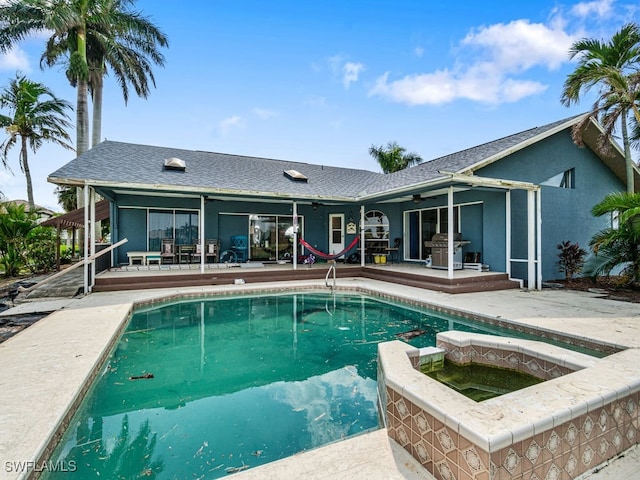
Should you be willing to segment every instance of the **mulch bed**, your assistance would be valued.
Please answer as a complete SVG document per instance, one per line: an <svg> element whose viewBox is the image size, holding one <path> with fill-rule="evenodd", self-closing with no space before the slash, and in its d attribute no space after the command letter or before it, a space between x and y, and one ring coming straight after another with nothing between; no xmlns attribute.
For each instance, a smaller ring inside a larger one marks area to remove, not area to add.
<svg viewBox="0 0 640 480"><path fill-rule="evenodd" d="M603 298L608 298L614 300L631 302L636 303L640 303L640 289L636 289L622 285L619 277L598 277L595 281L589 278L577 278L568 282L564 280L555 280L553 283L561 284L565 289L583 291L588 291L594 293L602 294Z"/></svg>

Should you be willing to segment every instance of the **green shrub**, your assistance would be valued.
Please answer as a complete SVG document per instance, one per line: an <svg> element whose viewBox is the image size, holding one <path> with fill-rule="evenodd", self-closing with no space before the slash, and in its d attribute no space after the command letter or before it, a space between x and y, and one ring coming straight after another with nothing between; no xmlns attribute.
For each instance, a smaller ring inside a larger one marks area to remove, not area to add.
<svg viewBox="0 0 640 480"><path fill-rule="evenodd" d="M27 236L27 242L29 246L27 255L28 267L32 273L42 273L50 271L54 269L56 264L56 257L55 253L56 243L56 236L53 228L37 226L30 231Z"/></svg>

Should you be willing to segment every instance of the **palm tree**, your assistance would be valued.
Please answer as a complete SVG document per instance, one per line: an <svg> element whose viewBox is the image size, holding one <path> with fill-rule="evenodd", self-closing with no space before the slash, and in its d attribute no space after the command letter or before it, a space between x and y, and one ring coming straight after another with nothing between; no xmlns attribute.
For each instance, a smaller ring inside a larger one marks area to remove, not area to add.
<svg viewBox="0 0 640 480"><path fill-rule="evenodd" d="M592 119L600 120L605 132L601 140L601 146L606 147L618 123L621 132L626 164L627 192L634 193L634 171L628 131L628 114L632 113L636 121L640 121L638 98L640 59L640 28L635 24L631 23L624 26L612 36L611 41L602 41L595 39L583 39L575 42L570 49L570 58L578 58L578 66L565 80L561 100L564 106L569 106L580 101L581 92L586 92L597 86L599 87L599 95L588 115L575 125L573 131L574 140L578 145L582 145L581 133L585 125Z"/></svg>
<svg viewBox="0 0 640 480"><path fill-rule="evenodd" d="M108 0L102 4L99 16L89 16L87 26L87 47L88 85L93 105L92 147L100 142L101 134L103 86L105 77L110 71L120 86L125 104L128 102L131 86L139 97L147 98L152 84L155 88L155 80L152 65L164 66L164 57L157 47L168 47L168 39L149 19L135 13L124 10L125 5L132 4L132 0ZM41 59L41 63L50 67L60 63L67 63L67 67L72 67L68 61L69 54L75 50L76 35L72 32L62 32L62 34L53 33L48 42L46 50ZM67 75L72 85L77 86L71 71L67 71Z"/></svg>
<svg viewBox="0 0 640 480"><path fill-rule="evenodd" d="M603 274L608 275L615 267L622 267L622 275L626 277L629 283L640 285L640 193L614 192L606 197L599 203L592 208L592 215L597 216L610 215L617 216L617 224L598 232L592 239L590 244L594 254L585 264L584 273L590 276Z"/></svg>
<svg viewBox="0 0 640 480"><path fill-rule="evenodd" d="M423 162L423 159L416 153L412 152L406 153L406 149L400 146L396 141L388 142L386 147L377 147L373 144L369 149L369 154L378 162L384 173L391 173L411 167Z"/></svg>
<svg viewBox="0 0 640 480"><path fill-rule="evenodd" d="M58 98L46 87L42 84L28 80L26 77L17 75L0 94L0 108L8 108L11 115L0 115L0 126L4 127L8 136L0 146L0 157L4 166L8 169L8 153L19 141L20 147L19 164L26 177L28 202L32 209L34 205L33 190L28 159L28 146L34 153L41 147L44 142L52 142L68 149L74 149L69 143L70 137L66 130L70 126L69 117L65 111L72 108L68 102Z"/></svg>
<svg viewBox="0 0 640 480"><path fill-rule="evenodd" d="M106 65L110 66L122 88L126 101L128 97L128 83L132 84L137 94L144 96L149 95L148 80L155 84L151 71L151 63L162 65L164 60L157 50L156 45L167 46L166 37L149 21L136 12L131 12L125 9L134 0L9 0L4 6L0 6L0 52L5 52L32 33L53 31L42 59L46 65L55 65L66 55L67 77L77 90L76 121L76 154L80 154L89 149L88 93L90 88L98 111L93 114L99 119L97 129L94 125L94 138L100 139L102 107L102 79L107 72Z"/></svg>
<svg viewBox="0 0 640 480"><path fill-rule="evenodd" d="M59 203L61 205L65 212L69 212L73 210L77 207L77 201L76 188L72 187L64 186L58 186L55 190L56 195Z"/></svg>

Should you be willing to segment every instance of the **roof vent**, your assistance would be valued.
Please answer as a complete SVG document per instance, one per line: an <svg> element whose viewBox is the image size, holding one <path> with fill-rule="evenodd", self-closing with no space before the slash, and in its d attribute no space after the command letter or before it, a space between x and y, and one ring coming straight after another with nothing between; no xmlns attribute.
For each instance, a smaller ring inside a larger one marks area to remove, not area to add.
<svg viewBox="0 0 640 480"><path fill-rule="evenodd" d="M171 158L165 159L164 164L165 171L166 170L170 170L185 171L186 169L186 162L178 158L173 157Z"/></svg>
<svg viewBox="0 0 640 480"><path fill-rule="evenodd" d="M298 182L302 182L306 183L308 181L308 177L307 177L301 173L296 170L290 169L291 170L286 170L283 172L285 176L291 180Z"/></svg>

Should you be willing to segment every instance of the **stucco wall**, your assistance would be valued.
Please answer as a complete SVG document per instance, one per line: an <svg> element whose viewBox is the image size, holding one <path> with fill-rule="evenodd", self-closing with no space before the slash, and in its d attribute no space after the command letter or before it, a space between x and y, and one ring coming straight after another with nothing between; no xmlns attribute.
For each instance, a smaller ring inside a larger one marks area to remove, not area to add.
<svg viewBox="0 0 640 480"><path fill-rule="evenodd" d="M558 279L563 275L557 270L557 244L563 241L577 242L584 250L589 250L588 244L594 234L608 225L609 218L594 218L590 212L592 207L610 192L624 190L623 182L588 148L578 148L571 139L569 129L505 158L477 171L476 175L523 181L539 184L556 175L570 169L575 169L575 188L571 189L543 186L541 192L542 230L543 280ZM526 193L519 191L514 191L512 195L513 257L518 258L526 258L527 234ZM513 263L512 267L513 277L526 278L526 265Z"/></svg>

